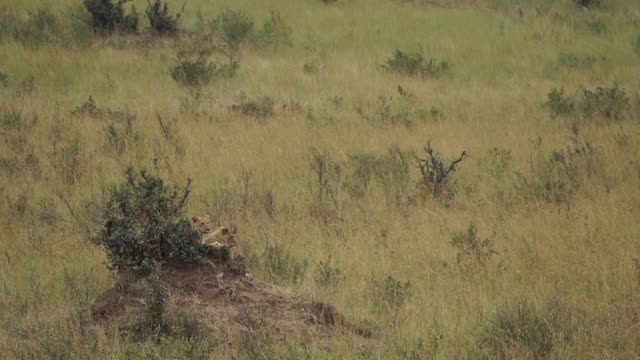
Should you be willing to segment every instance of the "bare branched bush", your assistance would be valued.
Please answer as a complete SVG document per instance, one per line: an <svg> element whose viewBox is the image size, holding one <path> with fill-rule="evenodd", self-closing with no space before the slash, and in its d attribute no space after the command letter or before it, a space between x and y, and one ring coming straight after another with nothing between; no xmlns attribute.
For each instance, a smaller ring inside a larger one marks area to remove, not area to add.
<svg viewBox="0 0 640 360"><path fill-rule="evenodd" d="M451 182L451 175L456 171L457 167L464 159L467 151L463 151L459 158L453 161L447 167L431 146L430 140L424 148L425 155L424 159L416 156L415 159L422 176L418 184L420 189L426 194L430 194L434 199L443 196L453 196L453 191L450 186Z"/></svg>

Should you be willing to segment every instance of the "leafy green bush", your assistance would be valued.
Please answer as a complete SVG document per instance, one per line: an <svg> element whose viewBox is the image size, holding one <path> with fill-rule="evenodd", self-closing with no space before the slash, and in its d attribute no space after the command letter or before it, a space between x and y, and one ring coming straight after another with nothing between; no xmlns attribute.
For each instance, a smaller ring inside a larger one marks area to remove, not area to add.
<svg viewBox="0 0 640 360"><path fill-rule="evenodd" d="M139 17L134 5L127 15L123 4L133 0L118 0L116 4L111 0L82 0L86 9L91 15L91 24L95 33L101 35L110 35L115 32L130 33L134 33L138 31Z"/></svg>
<svg viewBox="0 0 640 360"><path fill-rule="evenodd" d="M171 68L170 73L173 79L180 85L190 87L207 85L213 80L219 78L231 78L235 75L239 66L238 62L232 59L227 63L220 64L209 60L203 55L198 56L198 58L194 60L183 54L179 54L177 64Z"/></svg>
<svg viewBox="0 0 640 360"><path fill-rule="evenodd" d="M506 359L531 356L535 358L546 358L553 348L553 335L551 329L543 315L529 302L522 302L512 306L506 306L499 308L491 322L485 329L480 341L480 345L488 354L490 358Z"/></svg>
<svg viewBox="0 0 640 360"><path fill-rule="evenodd" d="M624 88L615 85L614 87L608 88L598 87L593 90L585 89L583 92L583 99L580 107L583 113L587 116L599 116L608 119L618 120L627 116L630 108L630 100L627 96Z"/></svg>
<svg viewBox="0 0 640 360"><path fill-rule="evenodd" d="M472 224L464 231L455 233L452 238L451 244L457 251L457 258L456 256L457 265L465 271L472 271L487 264L487 263L493 256L498 254L493 247L492 241L489 239L482 240L478 235L476 226Z"/></svg>
<svg viewBox="0 0 640 360"><path fill-rule="evenodd" d="M240 103L231 105L232 110L240 113L246 116L250 116L256 119L264 119L273 117L274 113L274 106L275 102L272 98L268 96L264 96L258 97L254 100L248 98L244 92L241 95Z"/></svg>
<svg viewBox="0 0 640 360"><path fill-rule="evenodd" d="M254 30L254 22L245 13L232 10L225 10L219 14L217 20L218 29L222 32L222 39L227 46L233 49L238 47L252 35Z"/></svg>
<svg viewBox="0 0 640 360"><path fill-rule="evenodd" d="M138 174L130 167L126 173L127 181L112 189L104 210L103 219L104 223L97 235L92 238L93 242L101 246L106 250L109 268L121 271L132 271L136 273L146 273L167 264L182 263L199 263L209 248L199 244L200 235L192 229L190 221L183 216L183 209L190 192L190 183L185 187L183 194L179 194L177 187L165 185L162 179L148 174L143 170Z"/></svg>
<svg viewBox="0 0 640 360"><path fill-rule="evenodd" d="M597 117L608 120L620 120L627 117L630 113L631 105L630 100L626 93L625 89L615 84L613 87L597 87L593 90L589 89L583 89L579 96L574 96L564 95L564 88L559 89L553 88L549 94L547 104L553 117L561 116L565 117L573 115L585 118L592 118Z"/></svg>
<svg viewBox="0 0 640 360"><path fill-rule="evenodd" d="M168 6L166 2L159 0L155 0L155 3L148 2L148 6L145 12L153 31L157 34L168 36L176 36L179 30L179 21L184 10L184 5L180 12L175 16L171 16L169 13Z"/></svg>
<svg viewBox="0 0 640 360"><path fill-rule="evenodd" d="M601 4L601 0L572 0L574 1L576 5L587 8L599 7Z"/></svg>
<svg viewBox="0 0 640 360"><path fill-rule="evenodd" d="M382 67L388 70L411 76L422 76L420 77L430 76L436 78L446 73L450 70L450 64L446 61L438 61L433 58L427 60L421 52L408 52L397 50L391 58L387 59L386 64Z"/></svg>
<svg viewBox="0 0 640 360"><path fill-rule="evenodd" d="M482 353L475 357L491 359L503 359L526 358L545 359L549 357L555 345L564 345L572 343L582 317L580 312L576 309L565 305L555 298L539 309L528 301L520 301L512 305L507 305L500 307L483 330L478 342Z"/></svg>
<svg viewBox="0 0 640 360"><path fill-rule="evenodd" d="M410 281L402 282L390 275L381 280L372 279L371 286L371 297L375 306L379 310L389 311L397 317L400 311L406 304L413 295L413 289Z"/></svg>
<svg viewBox="0 0 640 360"><path fill-rule="evenodd" d="M546 103L550 110L553 117L563 116L567 116L573 114L575 109L575 99L572 97L564 94L564 88L556 89L558 88L553 88L549 93L547 103Z"/></svg>

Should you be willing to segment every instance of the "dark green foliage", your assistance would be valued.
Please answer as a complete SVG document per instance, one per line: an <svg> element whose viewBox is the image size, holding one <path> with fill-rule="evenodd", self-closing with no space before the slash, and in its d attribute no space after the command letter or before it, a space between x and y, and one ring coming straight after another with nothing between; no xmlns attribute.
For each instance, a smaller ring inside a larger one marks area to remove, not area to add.
<svg viewBox="0 0 640 360"><path fill-rule="evenodd" d="M574 96L564 95L564 88L559 89L553 88L549 94L547 104L553 117L562 116L564 117L574 115L580 116L584 118L599 118L607 120L620 120L625 118L629 115L631 107L630 100L626 93L625 89L617 85L609 88L603 87L597 87L593 90L589 89L583 89L579 96Z"/></svg>
<svg viewBox="0 0 640 360"><path fill-rule="evenodd" d="M553 88L548 95L547 105L549 108L553 117L562 116L567 116L573 114L575 109L575 99L572 97L564 94L564 88L557 89Z"/></svg>
<svg viewBox="0 0 640 360"><path fill-rule="evenodd" d="M254 22L245 13L232 10L225 10L218 15L217 22L218 27L222 34L222 39L227 46L233 49L239 46L251 36L254 30Z"/></svg>
<svg viewBox="0 0 640 360"><path fill-rule="evenodd" d="M129 167L126 182L112 189L103 214L104 223L102 228L92 240L106 250L109 268L121 271L131 271L139 273L145 273L166 264L179 263L200 263L208 247L199 244L199 234L192 229L189 220L183 217L183 208L190 192L189 183L180 196L176 187L165 185L162 179L148 174L144 170L137 174Z"/></svg>
<svg viewBox="0 0 640 360"><path fill-rule="evenodd" d="M627 116L630 108L630 100L627 96L624 88L615 85L614 87L608 88L598 87L593 90L585 89L583 92L583 99L580 105L582 112L587 116L599 116L608 119L618 120Z"/></svg>
<svg viewBox="0 0 640 360"><path fill-rule="evenodd" d="M209 60L203 55L199 55L195 61L184 55L180 54L178 57L178 62L170 71L172 78L179 84L183 86L192 87L203 86L208 84L215 79L224 79L234 77L239 67L239 62L229 58L229 62L221 64Z"/></svg>
<svg viewBox="0 0 640 360"><path fill-rule="evenodd" d="M243 92L240 97L240 103L231 105L232 110L240 113L246 116L249 116L260 120L273 117L274 113L274 107L275 101L271 97L267 96L261 96L254 99L249 99L245 93Z"/></svg>
<svg viewBox="0 0 640 360"><path fill-rule="evenodd" d="M574 1L576 5L587 8L599 7L601 4L601 0L572 0Z"/></svg>
<svg viewBox="0 0 640 360"><path fill-rule="evenodd" d="M160 0L156 0L153 4L148 0L148 6L145 12L153 31L158 34L165 36L176 36L179 30L179 21L184 10L184 5L180 12L175 16L171 16L169 13L168 6L166 2Z"/></svg>
<svg viewBox="0 0 640 360"><path fill-rule="evenodd" d="M110 35L115 32L128 33L134 33L138 31L139 17L134 5L129 14L126 14L124 4L132 0L118 0L116 4L111 0L83 0L84 6L91 15L91 23L94 33L101 35Z"/></svg>
<svg viewBox="0 0 640 360"><path fill-rule="evenodd" d="M456 256L457 265L464 271L472 271L477 269L486 265L493 256L498 254L493 248L492 240L488 239L483 240L478 236L476 226L472 224L464 231L455 233L452 237L451 244L457 251L457 258Z"/></svg>
<svg viewBox="0 0 640 360"><path fill-rule="evenodd" d="M446 73L450 70L450 64L445 61L438 61L433 58L427 60L421 52L405 52L400 50L396 50L393 56L387 60L385 65L382 67L388 70L411 76L419 76L423 77L428 76L436 78Z"/></svg>
<svg viewBox="0 0 640 360"><path fill-rule="evenodd" d="M87 100L80 105L75 108L71 113L74 115L92 115L94 116L99 115L100 112L95 101L92 96L89 96L88 100Z"/></svg>

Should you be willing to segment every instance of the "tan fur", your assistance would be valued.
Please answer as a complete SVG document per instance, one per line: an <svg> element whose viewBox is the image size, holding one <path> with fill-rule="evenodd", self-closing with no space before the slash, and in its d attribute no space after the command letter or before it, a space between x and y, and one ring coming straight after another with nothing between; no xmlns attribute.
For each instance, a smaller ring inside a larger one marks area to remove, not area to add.
<svg viewBox="0 0 640 360"><path fill-rule="evenodd" d="M202 244L213 246L217 248L234 248L237 244L236 242L237 228L235 225L231 224L232 225L224 225L217 228L212 232L204 237L202 240Z"/></svg>
<svg viewBox="0 0 640 360"><path fill-rule="evenodd" d="M194 231L198 232L201 236L201 237L210 232L209 221L209 217L207 216L202 217L194 216L193 216L191 220L191 226Z"/></svg>

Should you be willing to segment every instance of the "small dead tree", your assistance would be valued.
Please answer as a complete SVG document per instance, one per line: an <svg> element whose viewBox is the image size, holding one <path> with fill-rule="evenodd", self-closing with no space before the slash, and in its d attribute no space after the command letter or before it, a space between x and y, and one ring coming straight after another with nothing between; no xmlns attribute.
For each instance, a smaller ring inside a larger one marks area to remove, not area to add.
<svg viewBox="0 0 640 360"><path fill-rule="evenodd" d="M451 173L455 172L457 166L466 156L466 151L463 151L459 158L455 160L447 167L434 151L431 145L431 141L428 141L424 149L426 156L422 158L415 156L418 168L420 169L422 177L418 185L423 189L429 192L436 198L442 194L449 182Z"/></svg>

